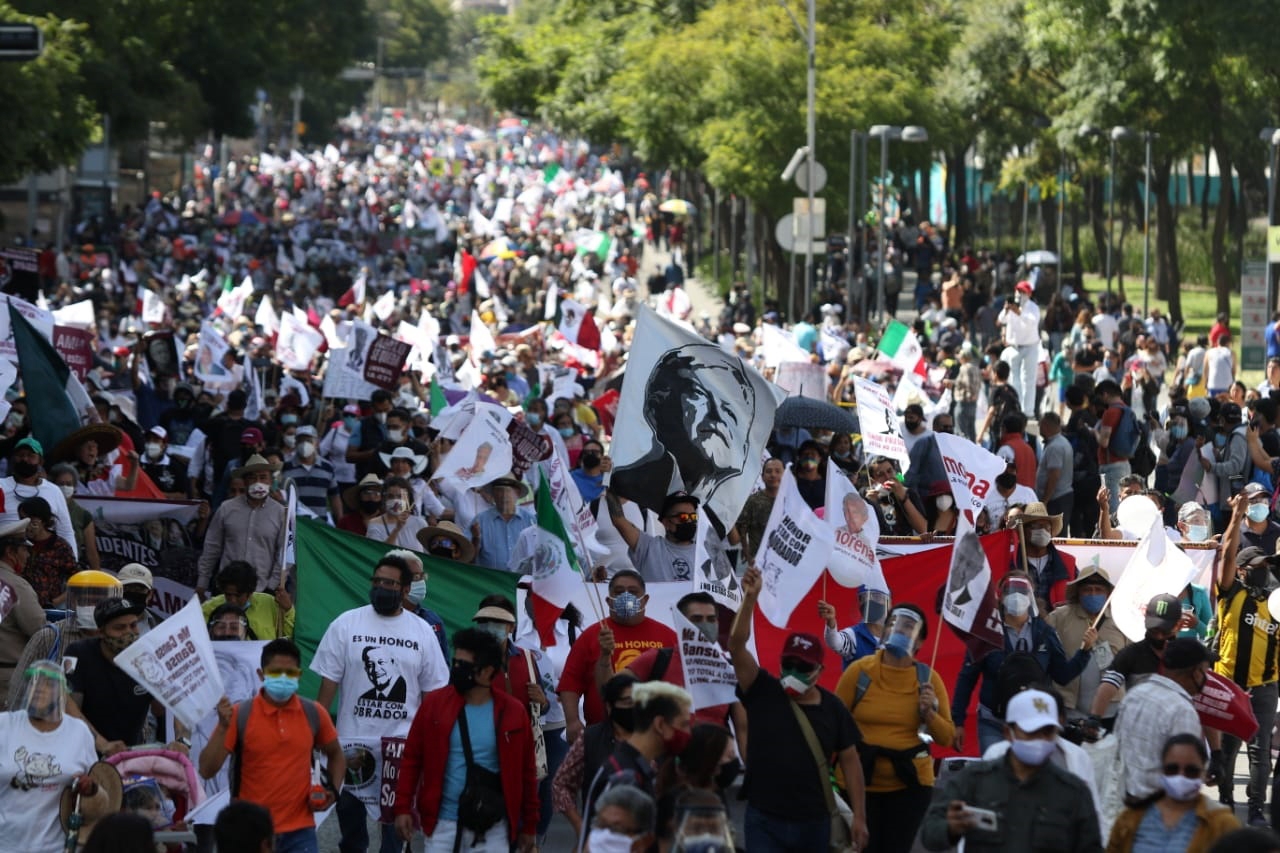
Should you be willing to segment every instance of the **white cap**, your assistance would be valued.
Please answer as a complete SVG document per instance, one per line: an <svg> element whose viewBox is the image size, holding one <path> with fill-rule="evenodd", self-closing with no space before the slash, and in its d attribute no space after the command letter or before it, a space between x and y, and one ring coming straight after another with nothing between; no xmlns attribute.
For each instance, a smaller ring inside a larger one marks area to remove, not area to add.
<svg viewBox="0 0 1280 853"><path fill-rule="evenodd" d="M152 434L162 439L167 439L167 430L161 426L157 425L152 427L148 430L148 434Z"/></svg>
<svg viewBox="0 0 1280 853"><path fill-rule="evenodd" d="M1044 691L1029 689L1018 693L1009 700L1006 711L1006 723L1016 727L1025 733L1036 732L1048 726L1052 726L1060 730L1056 699Z"/></svg>
<svg viewBox="0 0 1280 853"><path fill-rule="evenodd" d="M117 572L117 579L124 585L136 584L144 586L149 589L153 588L153 580L151 571L139 563L128 563Z"/></svg>

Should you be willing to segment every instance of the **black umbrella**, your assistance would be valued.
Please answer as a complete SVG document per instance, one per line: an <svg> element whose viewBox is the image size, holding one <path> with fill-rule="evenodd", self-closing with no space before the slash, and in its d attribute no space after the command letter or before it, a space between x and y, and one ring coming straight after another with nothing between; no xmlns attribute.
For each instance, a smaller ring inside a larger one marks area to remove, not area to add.
<svg viewBox="0 0 1280 853"><path fill-rule="evenodd" d="M856 433L859 429L857 418L853 413L830 402L803 397L792 396L784 400L777 409L774 422L775 428L785 428L826 429L839 433Z"/></svg>

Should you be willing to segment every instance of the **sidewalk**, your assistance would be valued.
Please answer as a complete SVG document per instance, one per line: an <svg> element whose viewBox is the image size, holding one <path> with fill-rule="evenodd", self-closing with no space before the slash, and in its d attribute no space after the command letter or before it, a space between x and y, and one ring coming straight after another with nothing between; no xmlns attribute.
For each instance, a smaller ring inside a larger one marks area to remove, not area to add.
<svg viewBox="0 0 1280 853"><path fill-rule="evenodd" d="M714 329L725 303L714 291L711 285L693 277L686 263L684 288L690 299L692 306L691 321L696 322L705 313L709 318ZM644 289L649 276L662 273L670 261L671 253L665 250L661 250L655 245L646 243L637 275L637 285L646 296Z"/></svg>

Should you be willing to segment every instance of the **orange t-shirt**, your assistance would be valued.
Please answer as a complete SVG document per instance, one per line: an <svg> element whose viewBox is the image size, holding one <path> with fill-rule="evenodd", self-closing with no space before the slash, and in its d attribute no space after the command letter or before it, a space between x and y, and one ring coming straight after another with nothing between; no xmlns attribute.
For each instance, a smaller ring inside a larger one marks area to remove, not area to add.
<svg viewBox="0 0 1280 853"><path fill-rule="evenodd" d="M314 816L309 807L312 750L329 744L338 737L327 710L319 706L319 730L314 739L299 698L295 696L283 706L274 705L259 692L253 699L253 707L246 725L240 780L239 798L265 807L270 812L276 834L314 827ZM236 728L234 724L227 731L223 744L229 752L235 752Z"/></svg>

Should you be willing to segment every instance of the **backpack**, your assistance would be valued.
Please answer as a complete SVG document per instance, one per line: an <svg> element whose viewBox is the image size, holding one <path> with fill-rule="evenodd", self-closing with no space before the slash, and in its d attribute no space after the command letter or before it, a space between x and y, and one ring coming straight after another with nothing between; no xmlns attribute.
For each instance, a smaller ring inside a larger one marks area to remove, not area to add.
<svg viewBox="0 0 1280 853"><path fill-rule="evenodd" d="M864 697L872 683L870 674L864 670L858 675L853 701L849 708L851 712ZM931 669L927 664L917 661L915 667L917 675L918 685L922 687L930 683Z"/></svg>
<svg viewBox="0 0 1280 853"><path fill-rule="evenodd" d="M1130 466L1133 474L1146 478L1154 472L1159 461L1150 445L1150 434L1146 422L1139 424L1139 442L1130 460Z"/></svg>
<svg viewBox="0 0 1280 853"><path fill-rule="evenodd" d="M236 707L236 741L231 760L229 779L230 785L230 795L233 800L238 797L243 746L245 733L252 709L253 698L238 703ZM312 700L298 697L312 733L313 742L319 734L320 726L318 704Z"/></svg>
<svg viewBox="0 0 1280 853"><path fill-rule="evenodd" d="M1110 437L1107 449L1110 455L1132 459L1141 442L1141 427L1133 411L1130 407L1120 404L1121 412L1121 417Z"/></svg>

